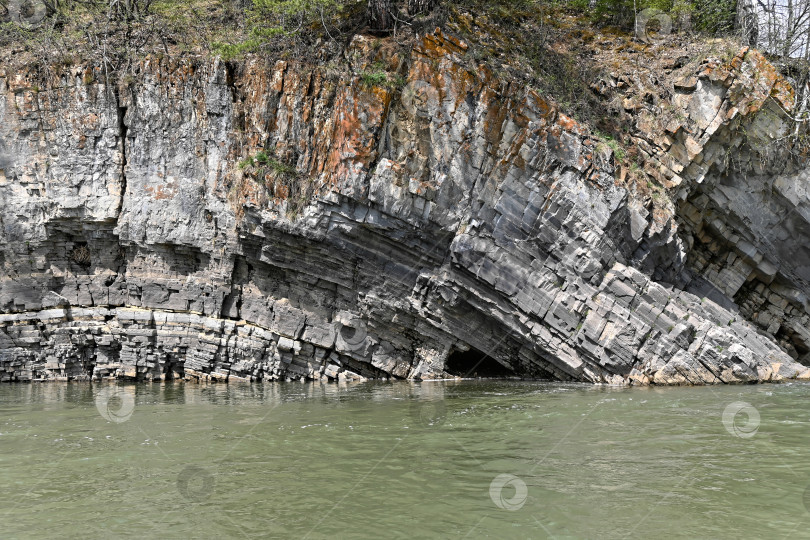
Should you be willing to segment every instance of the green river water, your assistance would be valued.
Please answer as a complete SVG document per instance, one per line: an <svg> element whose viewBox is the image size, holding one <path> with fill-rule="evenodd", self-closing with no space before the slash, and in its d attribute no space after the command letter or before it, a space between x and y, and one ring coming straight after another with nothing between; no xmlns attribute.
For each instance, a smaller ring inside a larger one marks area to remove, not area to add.
<svg viewBox="0 0 810 540"><path fill-rule="evenodd" d="M175 383L127 385L68 383L0 385L0 538L57 537L224 538L792 538L810 536L810 384L683 388L615 388L507 381L464 381L420 383L205 385Z"/></svg>

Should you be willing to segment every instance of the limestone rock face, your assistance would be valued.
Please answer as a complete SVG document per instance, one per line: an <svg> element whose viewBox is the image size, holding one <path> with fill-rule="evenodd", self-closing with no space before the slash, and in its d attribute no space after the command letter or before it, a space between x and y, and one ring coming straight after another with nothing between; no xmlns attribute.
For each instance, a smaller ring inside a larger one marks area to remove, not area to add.
<svg viewBox="0 0 810 540"><path fill-rule="evenodd" d="M630 192L614 169L611 149L533 92L471 67L464 42L435 33L403 59L357 36L347 55L356 74L377 61L405 74L403 84L367 85L358 77L335 76L326 68L252 60L236 66L217 61L143 60L133 82L105 85L102 71L89 67L65 69L42 83L34 73L0 71L0 380L66 378L265 380L352 380L387 377L417 379L480 375L509 375L616 384L688 384L772 381L809 376L810 208L808 172L765 159L765 148L789 129L790 88L754 51L743 51L730 64L704 64L691 82L675 86L679 121L663 129L640 127L636 136L650 172L666 186L675 202L652 207Z"/></svg>

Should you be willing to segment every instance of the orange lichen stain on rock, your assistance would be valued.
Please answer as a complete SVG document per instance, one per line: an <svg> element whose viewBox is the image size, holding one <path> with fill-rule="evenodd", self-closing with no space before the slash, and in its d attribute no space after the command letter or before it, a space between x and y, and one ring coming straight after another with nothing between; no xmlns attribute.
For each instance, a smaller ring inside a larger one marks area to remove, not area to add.
<svg viewBox="0 0 810 540"><path fill-rule="evenodd" d="M274 192L276 199L281 201L286 200L289 196L289 187L283 184L279 184L274 186Z"/></svg>
<svg viewBox="0 0 810 540"><path fill-rule="evenodd" d="M557 123L563 130L578 134L582 134L581 131L582 131L578 123L572 118L562 113L558 114Z"/></svg>
<svg viewBox="0 0 810 540"><path fill-rule="evenodd" d="M176 183L172 181L165 185L159 185L156 187L149 186L145 187L145 191L149 194L156 200L164 200L174 198L177 192L177 187Z"/></svg>
<svg viewBox="0 0 810 540"><path fill-rule="evenodd" d="M359 90L359 83L339 93L336 99L334 118L334 134L332 138L332 149L324 169L330 172L332 185L343 179L359 165L366 168L376 154L377 139L376 135L385 118L391 98L391 93L387 88L375 87L369 90Z"/></svg>
<svg viewBox="0 0 810 540"><path fill-rule="evenodd" d="M544 99L534 90L530 89L527 94L527 99L530 106L539 113L540 117L544 119L549 124L555 121L556 117L557 111L549 102Z"/></svg>
<svg viewBox="0 0 810 540"><path fill-rule="evenodd" d="M374 95L376 99L375 101L380 104L380 109L383 110L387 108L390 103L391 97L391 92L386 88L378 86L373 86L366 91Z"/></svg>
<svg viewBox="0 0 810 540"><path fill-rule="evenodd" d="M452 114L467 98L468 92L476 92L480 89L480 85L476 77L470 72L456 63L451 63L443 73L443 77L447 82L446 87L453 98L453 110L449 111Z"/></svg>
<svg viewBox="0 0 810 540"><path fill-rule="evenodd" d="M461 44L464 44L460 40L450 39L444 36L438 28L433 35L427 33L423 38L421 47L419 47L424 54L430 57L439 58L452 54L462 53L466 51L466 43L462 49Z"/></svg>
<svg viewBox="0 0 810 540"><path fill-rule="evenodd" d="M310 124L313 114L313 103L311 94L315 93L320 86L320 72L310 72L307 83L307 91L306 98L301 104L301 110L300 114L302 122L307 125Z"/></svg>
<svg viewBox="0 0 810 540"><path fill-rule="evenodd" d="M441 29L437 27L434 32L436 38L443 40L445 48L454 52L463 53L468 49L468 45L462 40L451 35L444 35L441 30Z"/></svg>
<svg viewBox="0 0 810 540"><path fill-rule="evenodd" d="M522 170L525 170L526 166L525 160L521 154L521 150L526 142L528 134L526 129L522 129L514 138L509 150L507 153L507 157L505 161L510 165Z"/></svg>
<svg viewBox="0 0 810 540"><path fill-rule="evenodd" d="M753 68L753 82L755 94L747 112L754 112L760 108L768 97L773 97L785 110L789 111L793 109L795 102L795 92L789 83L765 57L758 50L750 50L745 55L745 59Z"/></svg>
<svg viewBox="0 0 810 540"><path fill-rule="evenodd" d="M751 47L745 46L740 49L740 50L734 57L729 64L730 68L735 71L740 69L745 59L746 54L749 52L750 48Z"/></svg>
<svg viewBox="0 0 810 540"><path fill-rule="evenodd" d="M409 81L424 81L436 90L436 98L441 104L446 102L447 112L452 115L460 105L467 99L469 94L478 94L487 79L480 76L464 67L459 61L458 55L467 50L467 45L463 41L453 37L444 35L438 28L435 33L423 36L421 44L415 47L413 51L413 60L408 77ZM453 105L448 107L449 103Z"/></svg>
<svg viewBox="0 0 810 540"><path fill-rule="evenodd" d="M492 145L495 151L499 145L503 135L502 131L509 107L508 99L506 103L501 103L501 98L493 88L485 88L482 92L481 101L486 104L487 111L483 120L483 127L484 135L488 143Z"/></svg>
<svg viewBox="0 0 810 540"><path fill-rule="evenodd" d="M796 98L794 89L787 80L780 76L774 83L771 95L786 111L792 111L795 105L795 100Z"/></svg>
<svg viewBox="0 0 810 540"><path fill-rule="evenodd" d="M238 184L238 195L241 199L241 203L247 206L262 207L267 200L266 190L264 186L256 182L245 181ZM277 204L281 202L278 198L275 202Z"/></svg>
<svg viewBox="0 0 810 540"><path fill-rule="evenodd" d="M96 130L99 126L99 116L93 113L88 113L75 118L74 124L74 128L78 129L89 130Z"/></svg>
<svg viewBox="0 0 810 540"><path fill-rule="evenodd" d="M432 65L429 59L416 57L411 65L408 76L408 81L416 84L420 86L419 83L424 83L436 90L438 97L443 90L440 83L440 75L438 69Z"/></svg>
<svg viewBox="0 0 810 540"><path fill-rule="evenodd" d="M93 67L89 66L83 70L82 75L82 80L83 84L88 85L96 81L95 73Z"/></svg>
<svg viewBox="0 0 810 540"><path fill-rule="evenodd" d="M7 87L11 92L16 93L32 88L32 83L28 76L28 74L21 71L13 74L7 78Z"/></svg>

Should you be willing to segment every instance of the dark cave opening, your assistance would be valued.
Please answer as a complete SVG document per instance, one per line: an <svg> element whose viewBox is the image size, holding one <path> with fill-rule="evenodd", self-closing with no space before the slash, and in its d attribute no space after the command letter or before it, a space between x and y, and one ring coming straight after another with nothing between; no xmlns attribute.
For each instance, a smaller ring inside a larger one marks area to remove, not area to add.
<svg viewBox="0 0 810 540"><path fill-rule="evenodd" d="M452 375L465 378L472 377L498 378L513 377L516 375L513 370L505 366L490 356L474 348L471 348L467 351L463 351L453 350L448 357L446 364L445 370Z"/></svg>

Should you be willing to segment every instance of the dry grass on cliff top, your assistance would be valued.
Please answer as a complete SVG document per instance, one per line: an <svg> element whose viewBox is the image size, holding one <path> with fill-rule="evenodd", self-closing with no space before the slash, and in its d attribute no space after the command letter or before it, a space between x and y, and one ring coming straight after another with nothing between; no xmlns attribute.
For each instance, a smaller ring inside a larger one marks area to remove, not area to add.
<svg viewBox="0 0 810 540"><path fill-rule="evenodd" d="M132 66L147 55L160 55L172 58L194 56L202 58L218 55L237 61L246 54L336 66L338 72L347 67L344 52L354 34L368 31L363 0L320 0L315 3L261 0L152 0L147 8L133 16L110 18L107 1L64 2L71 9L49 16L33 31L8 22L0 27L0 61L9 66L21 65L44 71L55 65L105 64L105 72L126 76ZM696 34L674 34L659 44L647 45L634 40L628 29L594 24L592 17L575 3L554 3L538 0L443 0L433 12L404 19L392 33L379 39L407 53L420 34L439 26L469 42L474 62L485 64L502 78L528 85L554 101L569 115L620 142L629 121L616 106L605 108L605 96L594 91L593 84L608 70L636 73L657 68L661 59L674 55L696 58L706 53L706 40ZM299 18L285 14L284 8L313 4L321 11L307 12ZM0 21L4 1L0 0Z"/></svg>

